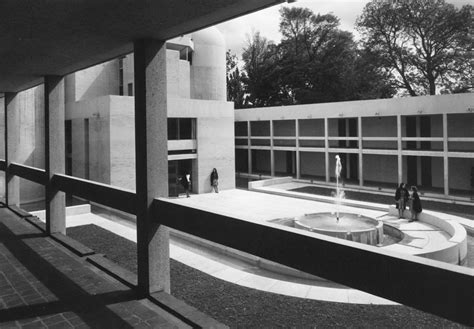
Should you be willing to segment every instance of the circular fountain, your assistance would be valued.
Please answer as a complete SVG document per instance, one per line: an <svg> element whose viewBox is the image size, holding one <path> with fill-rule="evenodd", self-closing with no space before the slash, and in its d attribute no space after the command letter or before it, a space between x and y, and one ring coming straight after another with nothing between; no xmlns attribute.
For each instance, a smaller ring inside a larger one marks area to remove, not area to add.
<svg viewBox="0 0 474 329"><path fill-rule="evenodd" d="M335 169L336 183L336 188L335 199L336 209L335 213L321 213L307 214L294 219L294 227L339 238L367 244L381 246L383 242L383 223L368 217L350 213L340 213L339 208L341 201L344 197L344 193L339 186L339 181L342 168L342 164L339 155L335 155L336 163Z"/></svg>
<svg viewBox="0 0 474 329"><path fill-rule="evenodd" d="M317 233L371 245L381 245L383 242L383 223L368 217L350 213L342 213L318 213L308 214L294 218L294 227Z"/></svg>

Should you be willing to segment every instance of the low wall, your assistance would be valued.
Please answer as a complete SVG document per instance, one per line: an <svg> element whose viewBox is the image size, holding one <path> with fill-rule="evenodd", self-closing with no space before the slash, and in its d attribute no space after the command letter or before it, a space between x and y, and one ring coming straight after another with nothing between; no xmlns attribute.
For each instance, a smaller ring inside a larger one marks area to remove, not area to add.
<svg viewBox="0 0 474 329"><path fill-rule="evenodd" d="M66 217L72 216L76 215L87 214L91 212L91 208L90 204L82 204L84 205L79 205L66 207ZM37 217L44 222L46 220L45 217L45 210L39 210L41 211L36 211L30 212L31 214L32 215Z"/></svg>
<svg viewBox="0 0 474 329"><path fill-rule="evenodd" d="M249 182L248 186L249 190L252 190L259 187L263 187L268 186L281 184L290 183L294 180L293 179L292 177L280 177L278 178L274 178Z"/></svg>
<svg viewBox="0 0 474 329"><path fill-rule="evenodd" d="M190 242L198 246L203 247L217 253L232 257L239 260L265 270L276 273L309 280L326 281L326 279L315 276L269 260L250 254L219 244L182 232L170 228L170 236L175 239L181 239L185 241Z"/></svg>
<svg viewBox="0 0 474 329"><path fill-rule="evenodd" d="M426 223L435 226L448 233L451 237L447 242L449 243L438 246L434 249L423 250L415 255L432 259L439 260L453 264L463 264L467 256L467 233L464 227L453 220L441 218L429 211L424 211L418 215L418 221ZM389 206L389 215L398 216L398 209L394 206ZM409 210L405 210L404 217L409 218L412 216ZM448 217L455 217L450 215L445 215Z"/></svg>

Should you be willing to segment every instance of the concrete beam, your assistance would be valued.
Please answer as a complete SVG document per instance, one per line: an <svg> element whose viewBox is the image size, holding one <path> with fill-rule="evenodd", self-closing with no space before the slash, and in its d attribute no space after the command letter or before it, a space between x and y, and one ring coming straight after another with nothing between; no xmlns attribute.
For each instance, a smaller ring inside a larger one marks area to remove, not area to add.
<svg viewBox="0 0 474 329"><path fill-rule="evenodd" d="M165 199L155 200L155 212L167 221L163 223L172 228L260 257L385 298L471 326L474 325L473 298L473 283L474 273L472 269L410 255L403 255L376 247L321 235L316 236L312 233L267 222L257 223L212 212L193 208Z"/></svg>
<svg viewBox="0 0 474 329"><path fill-rule="evenodd" d="M66 234L65 194L53 186L52 181L53 174L65 174L65 127L64 123L65 119L65 89L64 78L60 76L45 76L44 81L44 103L45 109L44 113L45 135L45 169L48 182L45 187L46 191L45 205L46 215L46 229L48 234L59 233Z"/></svg>
<svg viewBox="0 0 474 329"><path fill-rule="evenodd" d="M161 224L162 218L153 218L151 207L154 197L168 196L168 159L167 136L166 46L164 41L148 39L134 41L135 109L135 137L136 159L136 197L138 272L138 289L140 294L145 295L160 291L170 292L169 237L169 230Z"/></svg>
<svg viewBox="0 0 474 329"><path fill-rule="evenodd" d="M15 206L19 206L20 202L20 193L19 178L14 175L9 167L12 162L18 162L18 149L20 142L20 117L17 93L5 93L5 107L4 111L5 119L5 162L6 166L5 179L5 199L7 205Z"/></svg>

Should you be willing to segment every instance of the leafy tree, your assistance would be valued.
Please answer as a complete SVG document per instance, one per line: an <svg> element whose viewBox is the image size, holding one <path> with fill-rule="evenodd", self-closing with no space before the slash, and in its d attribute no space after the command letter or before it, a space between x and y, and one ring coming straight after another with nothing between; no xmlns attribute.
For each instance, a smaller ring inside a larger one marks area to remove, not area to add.
<svg viewBox="0 0 474 329"><path fill-rule="evenodd" d="M473 41L470 31L472 27L472 6L464 6L459 10L442 0L428 0L420 1L400 0L396 1L384 0L374 0L367 4L357 22L358 29L363 36L363 41L365 49L373 58L377 57L381 67L389 74L396 87L404 89L412 96L427 94L433 95L439 92L463 92L472 90L473 86L472 75L472 51Z"/></svg>
<svg viewBox="0 0 474 329"><path fill-rule="evenodd" d="M255 32L252 36L248 36L247 45L242 54L246 76L243 80L246 86L245 90L248 94L245 101L251 106L257 107L277 105L283 104L286 96L280 87L279 76L278 50L274 43L270 41L266 38L261 36L259 32Z"/></svg>
<svg viewBox="0 0 474 329"><path fill-rule="evenodd" d="M226 53L226 69L227 75L226 79L227 83L227 101L233 101L236 109L244 107L244 88L243 81L245 78L245 74L241 73L238 67L238 59L235 54L231 54L230 49Z"/></svg>
<svg viewBox="0 0 474 329"><path fill-rule="evenodd" d="M339 29L339 19L332 14L316 15L308 8L281 8L280 32L284 35L280 46L281 58L281 74L284 82L297 103L311 103L387 97L392 94L384 75L370 67L362 66L367 64L362 58L351 33ZM370 81L374 83L365 82Z"/></svg>

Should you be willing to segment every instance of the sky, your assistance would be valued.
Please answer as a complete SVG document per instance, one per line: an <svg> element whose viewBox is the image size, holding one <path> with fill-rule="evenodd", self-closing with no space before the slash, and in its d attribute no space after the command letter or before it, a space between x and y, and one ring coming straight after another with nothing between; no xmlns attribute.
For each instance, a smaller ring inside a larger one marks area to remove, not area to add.
<svg viewBox="0 0 474 329"><path fill-rule="evenodd" d="M243 49L246 45L246 35L253 35L253 31L259 31L264 37L277 43L281 40L281 36L279 32L279 10L282 6L291 7L306 7L312 10L315 14L319 13L323 14L332 13L340 19L340 29L350 31L357 37L356 31L354 31L355 23L358 15L362 13L364 7L368 0L298 0L290 4L284 4L278 5L259 11L255 13L240 17L215 26L224 34L227 47L232 53L237 54L239 58ZM461 6L465 4L472 4L471 0L447 0L448 3L452 3L457 6Z"/></svg>

